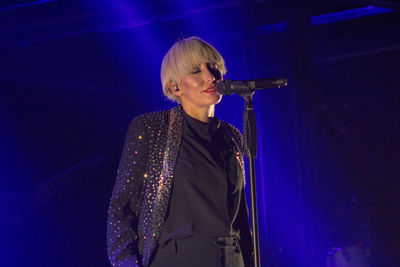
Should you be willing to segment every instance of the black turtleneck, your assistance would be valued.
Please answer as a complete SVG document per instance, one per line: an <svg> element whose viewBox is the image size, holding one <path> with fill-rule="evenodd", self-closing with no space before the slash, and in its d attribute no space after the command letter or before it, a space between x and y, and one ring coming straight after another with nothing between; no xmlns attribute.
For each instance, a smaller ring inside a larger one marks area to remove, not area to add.
<svg viewBox="0 0 400 267"><path fill-rule="evenodd" d="M175 169L173 189L169 210L159 243L163 244L170 239L178 239L193 236L223 236L238 235L238 229L234 229L233 224L238 213L241 192L243 183L238 174L238 167L232 148L228 146L219 126L220 122L217 118L213 118L210 123L204 123L197 120L184 113L185 118L182 142Z"/></svg>

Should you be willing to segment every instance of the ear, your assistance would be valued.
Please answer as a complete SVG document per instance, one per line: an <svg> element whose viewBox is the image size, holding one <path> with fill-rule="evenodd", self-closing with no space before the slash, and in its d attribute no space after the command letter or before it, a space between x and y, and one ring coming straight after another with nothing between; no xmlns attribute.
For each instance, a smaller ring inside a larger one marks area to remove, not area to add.
<svg viewBox="0 0 400 267"><path fill-rule="evenodd" d="M169 86L170 90L172 93L173 94L178 97L182 95L184 93L180 90L176 91L174 89L175 84L174 82L170 82ZM179 88L179 87L177 84L178 88Z"/></svg>

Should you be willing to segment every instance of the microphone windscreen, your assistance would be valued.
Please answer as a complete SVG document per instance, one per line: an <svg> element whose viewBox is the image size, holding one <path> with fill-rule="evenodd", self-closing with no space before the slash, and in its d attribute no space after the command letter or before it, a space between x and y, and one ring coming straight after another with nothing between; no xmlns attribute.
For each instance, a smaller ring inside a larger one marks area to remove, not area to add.
<svg viewBox="0 0 400 267"><path fill-rule="evenodd" d="M233 81L229 79L225 79L227 80L222 80L218 82L217 83L216 88L217 92L223 95L231 95L235 92L232 91L231 85Z"/></svg>

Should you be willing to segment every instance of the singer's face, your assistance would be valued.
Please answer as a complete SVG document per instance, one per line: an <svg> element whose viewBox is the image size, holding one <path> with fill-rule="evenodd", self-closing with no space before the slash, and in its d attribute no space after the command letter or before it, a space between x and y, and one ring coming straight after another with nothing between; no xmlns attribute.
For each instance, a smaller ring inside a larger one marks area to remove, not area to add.
<svg viewBox="0 0 400 267"><path fill-rule="evenodd" d="M214 64L208 63L201 63L198 67L191 71L188 75L184 76L178 86L179 90L179 95L182 106L186 109L187 108L208 108L213 105L219 103L222 97L216 90L216 82L222 79L222 75L221 74Z"/></svg>

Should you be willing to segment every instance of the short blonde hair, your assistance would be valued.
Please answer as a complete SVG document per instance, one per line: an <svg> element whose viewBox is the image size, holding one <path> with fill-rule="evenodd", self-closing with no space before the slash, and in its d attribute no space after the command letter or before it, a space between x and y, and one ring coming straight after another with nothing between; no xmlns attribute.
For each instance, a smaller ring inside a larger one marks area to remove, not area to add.
<svg viewBox="0 0 400 267"><path fill-rule="evenodd" d="M171 82L178 85L183 77L191 72L201 64L207 62L215 64L216 69L218 69L222 75L226 74L226 69L224 61L219 52L211 45L198 37L189 37L176 42L169 50L163 59L161 67L161 79L164 95L171 100L179 102L179 99L171 92L170 85Z"/></svg>

